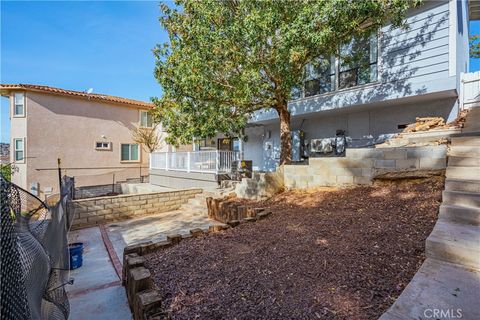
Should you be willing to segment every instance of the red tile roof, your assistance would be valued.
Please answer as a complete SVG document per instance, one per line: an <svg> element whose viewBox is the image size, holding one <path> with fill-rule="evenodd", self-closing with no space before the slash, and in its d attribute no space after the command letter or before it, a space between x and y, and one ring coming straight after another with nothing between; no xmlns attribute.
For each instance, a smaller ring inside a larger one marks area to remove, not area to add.
<svg viewBox="0 0 480 320"><path fill-rule="evenodd" d="M0 84L0 92L3 94L11 90L18 90L37 91L61 95L66 95L106 102L111 102L144 108L149 109L153 107L153 104L141 101L131 99L108 95L92 93L88 93L79 91L69 90L58 88L40 85L22 84Z"/></svg>

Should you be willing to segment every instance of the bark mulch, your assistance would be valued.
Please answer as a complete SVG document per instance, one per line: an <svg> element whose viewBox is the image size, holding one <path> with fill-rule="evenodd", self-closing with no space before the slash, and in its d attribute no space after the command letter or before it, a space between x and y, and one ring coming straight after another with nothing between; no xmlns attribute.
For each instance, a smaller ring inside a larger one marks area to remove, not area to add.
<svg viewBox="0 0 480 320"><path fill-rule="evenodd" d="M375 186L338 190L321 189L317 190L285 192L262 204L271 208L273 212L268 218L254 223L247 223L219 233L185 240L173 247L147 255L147 266L153 274L154 281L163 296L165 307L174 319L376 319L391 305L411 279L424 260L425 240L433 228L441 201L442 179L432 178L427 180L390 183Z"/></svg>

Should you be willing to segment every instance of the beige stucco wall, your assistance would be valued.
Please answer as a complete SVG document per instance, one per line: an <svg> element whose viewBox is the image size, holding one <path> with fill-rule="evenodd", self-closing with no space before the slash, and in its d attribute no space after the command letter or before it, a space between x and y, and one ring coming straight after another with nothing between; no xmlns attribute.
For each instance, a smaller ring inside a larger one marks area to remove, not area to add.
<svg viewBox="0 0 480 320"><path fill-rule="evenodd" d="M21 122L12 117L12 140L24 134L26 138L26 167L14 174L14 181L29 190L32 182L39 182L40 198L45 196L44 191L46 187L53 187L53 193L58 192L57 158L61 159L62 174L74 176L76 181L76 186L83 186L112 183L114 173L116 181L148 175L148 153L142 150L139 162L120 162L120 143L133 143L130 129L139 123L139 109L118 104L106 103L79 98L34 92L26 92L26 108L27 112L26 125L22 126ZM112 150L105 151L95 150L95 141L112 142Z"/></svg>

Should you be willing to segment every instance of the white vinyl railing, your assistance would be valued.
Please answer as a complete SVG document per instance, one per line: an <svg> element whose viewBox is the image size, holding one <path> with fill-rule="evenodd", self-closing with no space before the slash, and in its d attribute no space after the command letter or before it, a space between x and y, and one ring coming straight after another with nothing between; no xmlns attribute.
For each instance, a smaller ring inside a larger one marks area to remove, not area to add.
<svg viewBox="0 0 480 320"><path fill-rule="evenodd" d="M150 154L150 169L172 170L190 172L219 173L227 173L232 171L232 163L241 159L241 153L237 151L230 151L214 150L212 151L180 152L154 152Z"/></svg>
<svg viewBox="0 0 480 320"><path fill-rule="evenodd" d="M461 73L460 94L459 98L460 106L461 110L470 108L480 106L480 70L479 72L469 73Z"/></svg>

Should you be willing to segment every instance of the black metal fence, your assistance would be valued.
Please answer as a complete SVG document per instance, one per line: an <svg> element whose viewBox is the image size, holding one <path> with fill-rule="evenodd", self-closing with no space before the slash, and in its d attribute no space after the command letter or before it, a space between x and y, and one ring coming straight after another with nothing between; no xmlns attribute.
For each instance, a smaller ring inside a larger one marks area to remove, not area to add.
<svg viewBox="0 0 480 320"><path fill-rule="evenodd" d="M0 319L67 319L69 314L69 303L65 290L65 286L68 282L69 258L67 234L72 222L73 215L68 204L73 194L73 179L63 176L59 201L53 205L48 205L35 196L0 176L1 218L0 263L0 292L1 296L0 311Z"/></svg>

